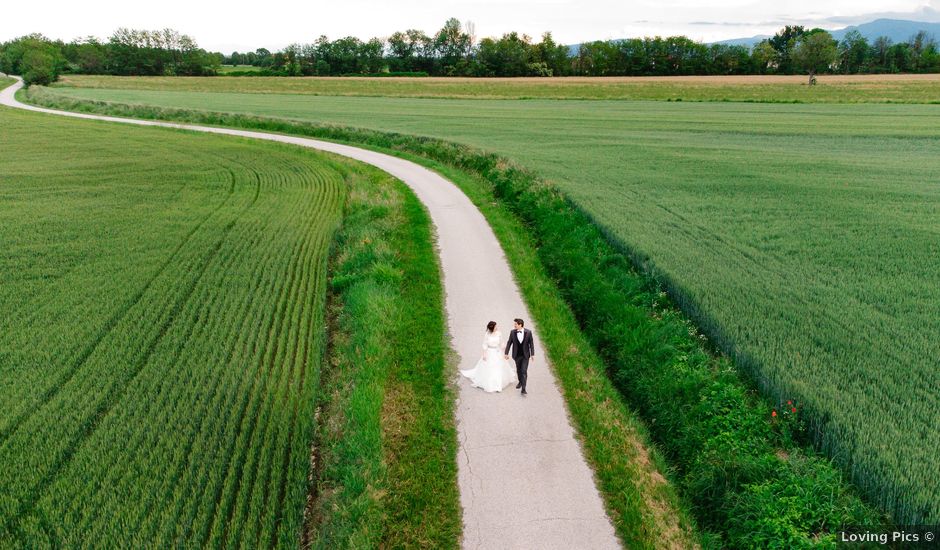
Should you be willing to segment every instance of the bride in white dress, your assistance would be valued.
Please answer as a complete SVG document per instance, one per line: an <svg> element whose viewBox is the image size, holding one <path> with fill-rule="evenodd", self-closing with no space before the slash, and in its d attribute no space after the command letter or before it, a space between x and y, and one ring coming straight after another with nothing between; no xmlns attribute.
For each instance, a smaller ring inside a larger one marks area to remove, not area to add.
<svg viewBox="0 0 940 550"><path fill-rule="evenodd" d="M507 386L517 382L517 376L515 370L510 366L501 349L502 339L501 335L496 329L496 323L492 321L487 324L487 330L484 336L483 345L483 356L473 369L460 371L462 375L470 379L473 386L480 388L487 392L499 392Z"/></svg>

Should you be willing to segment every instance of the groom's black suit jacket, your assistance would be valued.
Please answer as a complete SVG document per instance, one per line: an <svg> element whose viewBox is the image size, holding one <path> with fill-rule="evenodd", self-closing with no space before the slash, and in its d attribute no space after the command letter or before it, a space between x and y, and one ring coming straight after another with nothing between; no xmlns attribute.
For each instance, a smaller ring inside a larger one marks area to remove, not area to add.
<svg viewBox="0 0 940 550"><path fill-rule="evenodd" d="M523 340L521 345L517 337L518 330L513 329L510 333L509 339L505 348L504 355L509 355L510 349L512 349L512 358L517 359L523 357L527 359L534 356L534 339L532 333L529 329L523 329Z"/></svg>

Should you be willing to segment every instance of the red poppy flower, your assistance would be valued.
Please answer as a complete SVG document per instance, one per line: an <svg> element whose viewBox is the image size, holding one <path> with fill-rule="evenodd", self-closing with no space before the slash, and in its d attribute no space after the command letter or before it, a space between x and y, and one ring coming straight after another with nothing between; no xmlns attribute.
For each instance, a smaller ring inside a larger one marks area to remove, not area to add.
<svg viewBox="0 0 940 550"><path fill-rule="evenodd" d="M794 414L797 410L796 408L792 408L792 412L794 412Z"/></svg>
<svg viewBox="0 0 940 550"><path fill-rule="evenodd" d="M777 412L775 411L776 410L772 411L772 417L776 417L777 416Z"/></svg>

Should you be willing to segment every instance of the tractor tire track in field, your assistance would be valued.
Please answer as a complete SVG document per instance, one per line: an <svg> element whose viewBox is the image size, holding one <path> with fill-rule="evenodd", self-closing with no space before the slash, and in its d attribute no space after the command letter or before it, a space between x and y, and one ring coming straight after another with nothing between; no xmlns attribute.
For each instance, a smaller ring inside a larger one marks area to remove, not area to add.
<svg viewBox="0 0 940 550"><path fill-rule="evenodd" d="M41 410L45 404L50 402L73 378L107 336L145 295L155 281L164 273L181 251L191 239L205 224L210 219L224 207L234 194L234 172L228 170L231 179L228 192L225 199L221 202L184 236L182 240L141 288L113 314L95 335L92 341L80 351L78 355L64 371L61 377L44 392L37 401L42 405L27 408L19 413L0 433L0 449L20 426L34 414Z"/></svg>
<svg viewBox="0 0 940 550"><path fill-rule="evenodd" d="M536 333L536 356L541 359L529 368L529 395L524 398L510 389L501 394L487 394L471 387L467 380L460 380L456 414L459 440L458 481L463 512L463 547L616 548L620 546L566 411L565 404L522 297L503 252L488 223L470 200L452 183L429 169L396 157L359 148L306 138L252 131L110 117L52 110L21 104L13 96L22 85L21 81L0 92L0 104L32 111L84 119L194 131L286 143L333 153L375 166L407 184L426 207L435 226L446 299L447 323L453 346L461 358L460 368L470 368L479 356L480 337L486 322L494 318L506 329L514 317L524 317ZM207 534L211 545L225 544L232 533L218 521L250 512L249 503L241 504L224 479L216 494L215 524ZM234 474L242 486L243 464L239 464Z"/></svg>
<svg viewBox="0 0 940 550"><path fill-rule="evenodd" d="M184 468L190 464L191 456L196 441L194 437L187 442L176 470L170 477L175 481L167 484L167 493L161 501L165 501L169 499L170 494L182 476ZM210 384L214 389L201 406L203 410L207 410L215 401L218 395L222 394L226 388L220 383ZM261 182L259 174L247 165L243 167L254 175L255 185L255 193L251 205L255 204L260 194ZM199 414L197 418L197 422L192 431L197 434L201 433L207 415ZM242 329L248 324L249 320L246 316L241 319L241 324L237 330L232 333L232 338L236 340ZM261 240L263 231L259 231L254 238L246 242L243 248L249 248ZM231 346L230 359L236 356L236 347L233 342ZM230 171L234 182L235 176L234 172ZM182 507L184 503L181 499L179 503ZM238 254L232 256L237 259ZM144 537L145 541L150 537ZM145 516L150 516L149 512Z"/></svg>
<svg viewBox="0 0 940 550"><path fill-rule="evenodd" d="M180 298L174 303L156 335L148 343L144 352L131 370L130 375L122 383L118 382L108 393L84 423L76 437L69 443L62 455L30 491L27 498L22 501L17 514L9 519L3 530L10 529L12 523L29 516L44 493L45 488L49 486L61 470L67 466L76 454L95 432L107 415L120 400L128 388L142 371L171 326L175 321L186 303L193 294L212 261L217 255L227 237L236 223L240 215L227 224L210 252L205 255L196 275L192 280ZM189 330L193 330L196 325L190 325ZM254 199L246 209L255 203ZM176 354L182 351L177 347Z"/></svg>
<svg viewBox="0 0 940 550"><path fill-rule="evenodd" d="M193 431L196 437L189 441L177 468L173 475L174 483L166 485L168 493L164 500L169 500L169 494L175 486L183 483L185 466L193 466L193 453L198 450L194 449L197 440L205 441L199 437L205 435L206 440L210 438L209 434L205 433L206 427L204 422L200 421ZM252 320L249 315L242 315L239 324L232 333L233 340L226 362L230 363L238 356L238 352L245 346L242 335L251 334L250 326ZM218 405L217 401L225 398L232 389L229 385L217 381L214 385L216 389L205 401L203 407L206 411L214 408L232 410L232 406L224 407ZM190 530L193 526L191 521L180 522L179 518L183 507L189 502L184 498L180 498L174 511L172 525L186 525L186 530L182 539L188 540ZM257 293L250 293L244 306L245 311L252 311L252 305L256 300ZM258 278L258 272L271 260L270 255L266 255L258 264L253 275ZM147 528L149 533L160 528L156 517L151 517ZM264 231L259 231L251 246L261 241ZM152 535L146 534L142 540L152 540ZM200 494L202 488L198 487L195 494Z"/></svg>
<svg viewBox="0 0 940 550"><path fill-rule="evenodd" d="M238 395L242 395L246 398L242 401L234 420L234 425L240 425L244 414L251 391L240 391L248 380L257 381L258 377L254 371L250 372L246 371L244 376L230 395L231 405L225 406L225 410L233 410ZM182 508L188 503L188 499L181 499L171 521L168 526L185 525L185 531L182 538L187 541L191 535L191 529L195 526L190 515L181 520ZM246 348L255 343L255 339L247 339L241 336L232 347L231 357L248 355ZM254 320L245 315L242 319L241 327L235 331L236 335L255 334L257 330L247 330ZM206 490L205 483L209 481L206 477L208 473L194 477L202 480L195 489L195 493L187 490L187 494L204 494ZM253 274L253 278L260 278L265 266L270 262L270 254L267 254L258 264ZM253 311L252 304L257 303L256 299L260 292L252 292L245 311ZM224 456L231 456L236 441L234 439L229 442L229 450ZM264 292L270 293L275 289L268 286ZM216 504L219 497L211 499L211 503ZM274 286L279 281L275 279L269 283ZM268 253L276 249L269 248ZM154 530L160 526L154 525ZM161 533L159 540L164 537ZM203 453L206 449L200 449Z"/></svg>

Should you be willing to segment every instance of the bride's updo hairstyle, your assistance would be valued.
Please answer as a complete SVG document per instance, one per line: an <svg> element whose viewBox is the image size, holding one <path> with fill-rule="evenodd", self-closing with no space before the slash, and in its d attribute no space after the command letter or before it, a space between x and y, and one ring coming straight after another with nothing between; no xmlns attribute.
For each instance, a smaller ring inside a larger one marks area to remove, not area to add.
<svg viewBox="0 0 940 550"><path fill-rule="evenodd" d="M492 333L494 330L496 326L496 322L495 321L491 321L486 324L487 332Z"/></svg>

